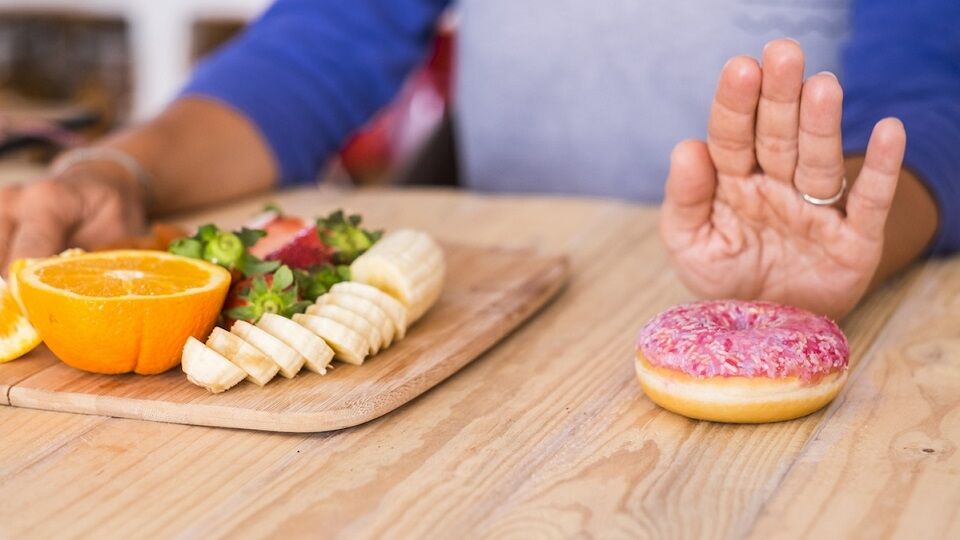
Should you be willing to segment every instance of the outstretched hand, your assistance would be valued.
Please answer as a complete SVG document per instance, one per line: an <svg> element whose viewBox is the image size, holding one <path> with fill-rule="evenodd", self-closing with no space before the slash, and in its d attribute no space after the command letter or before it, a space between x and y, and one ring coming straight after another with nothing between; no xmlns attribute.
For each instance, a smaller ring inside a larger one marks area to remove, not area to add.
<svg viewBox="0 0 960 540"><path fill-rule="evenodd" d="M784 39L767 44L761 65L749 57L734 57L723 67L710 114L707 142L692 140L681 142L673 151L661 218L661 234L680 278L694 292L703 296L769 300L798 306L838 318L850 311L865 293L882 255L885 223L899 178L906 137L902 123L890 117L881 121L874 128L858 178L850 178L848 194L833 206L817 206L804 200L802 194L826 200L840 193L845 171L840 129L842 90L835 76L822 72L803 81L804 55L798 43Z"/></svg>

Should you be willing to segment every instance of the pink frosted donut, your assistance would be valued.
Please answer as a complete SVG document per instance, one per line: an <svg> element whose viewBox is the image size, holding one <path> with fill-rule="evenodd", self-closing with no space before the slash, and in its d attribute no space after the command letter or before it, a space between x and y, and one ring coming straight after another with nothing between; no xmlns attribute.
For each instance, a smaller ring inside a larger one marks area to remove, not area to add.
<svg viewBox="0 0 960 540"><path fill-rule="evenodd" d="M715 421L753 423L786 420L809 414L823 407L835 397L845 381L849 355L847 340L837 325L829 319L795 307L763 302L721 300L697 302L673 307L655 316L639 332L636 347L636 370L642 388L651 400L667 409L689 417Z"/></svg>

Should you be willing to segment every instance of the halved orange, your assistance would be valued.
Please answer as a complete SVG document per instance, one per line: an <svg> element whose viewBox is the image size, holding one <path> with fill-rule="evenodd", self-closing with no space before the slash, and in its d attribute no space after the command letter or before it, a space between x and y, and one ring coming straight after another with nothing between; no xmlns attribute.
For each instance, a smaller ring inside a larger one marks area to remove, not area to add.
<svg viewBox="0 0 960 540"><path fill-rule="evenodd" d="M41 341L40 336L24 315L16 301L13 293L4 280L0 277L0 364L20 357L34 349Z"/></svg>
<svg viewBox="0 0 960 540"><path fill-rule="evenodd" d="M85 254L67 258L51 258L21 268L17 276L19 295L29 319L51 351L69 366L92 372L112 374L131 372L142 374L160 373L178 365L182 348L189 336L204 340L214 326L230 285L230 273L223 268L206 262L155 251L122 250Z"/></svg>

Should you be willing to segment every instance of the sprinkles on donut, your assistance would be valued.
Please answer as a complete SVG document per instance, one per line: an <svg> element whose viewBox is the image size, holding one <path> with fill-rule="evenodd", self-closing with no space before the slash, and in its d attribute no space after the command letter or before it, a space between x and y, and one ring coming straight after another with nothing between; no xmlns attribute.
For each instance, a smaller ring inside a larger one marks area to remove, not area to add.
<svg viewBox="0 0 960 540"><path fill-rule="evenodd" d="M782 421L807 415L823 407L835 397L846 380L849 355L848 342L839 327L831 320L796 307L766 302L753 302L734 300L713 300L675 306L655 316L640 330L636 345L636 371L642 388L650 399L666 409L691 418L723 422L754 423Z"/></svg>

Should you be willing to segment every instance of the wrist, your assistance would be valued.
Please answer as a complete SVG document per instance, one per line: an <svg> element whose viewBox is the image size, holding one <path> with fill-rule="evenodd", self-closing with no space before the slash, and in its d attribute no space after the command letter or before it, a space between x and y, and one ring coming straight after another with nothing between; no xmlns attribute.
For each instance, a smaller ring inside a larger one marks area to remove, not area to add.
<svg viewBox="0 0 960 540"><path fill-rule="evenodd" d="M93 161L79 162L52 173L53 180L60 183L67 187L81 199L89 202L91 193L111 193L121 201L124 206L143 216L147 214L146 198L139 183L123 168L110 162ZM98 195L94 200L100 200Z"/></svg>
<svg viewBox="0 0 960 540"><path fill-rule="evenodd" d="M107 147L92 147L73 150L61 154L52 164L51 173L54 178L70 183L79 183L94 181L107 184L119 192L128 203L133 203L146 211L152 207L153 198L151 190L151 180L146 172L136 159L122 151Z"/></svg>

